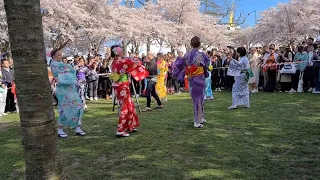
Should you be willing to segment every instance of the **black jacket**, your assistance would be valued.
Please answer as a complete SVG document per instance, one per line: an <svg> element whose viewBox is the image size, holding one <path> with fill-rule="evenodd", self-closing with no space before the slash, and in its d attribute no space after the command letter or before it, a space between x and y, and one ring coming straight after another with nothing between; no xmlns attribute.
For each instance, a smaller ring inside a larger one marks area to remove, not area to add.
<svg viewBox="0 0 320 180"><path fill-rule="evenodd" d="M149 73L149 74L148 78L152 78L156 76L157 76L158 72L156 60L156 58L153 59L147 63L146 64L146 69Z"/></svg>

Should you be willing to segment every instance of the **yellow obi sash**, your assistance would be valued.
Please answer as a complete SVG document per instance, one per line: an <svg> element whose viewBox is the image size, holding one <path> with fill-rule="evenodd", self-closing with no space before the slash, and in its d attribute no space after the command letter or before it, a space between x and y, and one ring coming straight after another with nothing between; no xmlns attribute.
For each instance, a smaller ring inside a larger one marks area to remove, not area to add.
<svg viewBox="0 0 320 180"><path fill-rule="evenodd" d="M114 81L115 82L128 82L128 75L126 74L121 75L116 73L113 73L110 75L110 79Z"/></svg>
<svg viewBox="0 0 320 180"><path fill-rule="evenodd" d="M188 78L190 77L203 75L204 73L204 68L203 66L199 66L191 65L193 66L188 66L186 70L186 74Z"/></svg>

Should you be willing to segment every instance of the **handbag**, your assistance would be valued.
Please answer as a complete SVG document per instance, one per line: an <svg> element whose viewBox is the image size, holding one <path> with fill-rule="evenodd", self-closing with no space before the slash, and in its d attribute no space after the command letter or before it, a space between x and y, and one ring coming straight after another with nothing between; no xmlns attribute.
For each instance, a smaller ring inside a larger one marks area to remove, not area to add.
<svg viewBox="0 0 320 180"><path fill-rule="evenodd" d="M297 70L297 66L296 68L297 65L291 64L285 64L280 71L280 74L295 74Z"/></svg>
<svg viewBox="0 0 320 180"><path fill-rule="evenodd" d="M304 73L302 70L300 73L298 85L297 92L299 92L300 93L304 91L303 88L303 77Z"/></svg>

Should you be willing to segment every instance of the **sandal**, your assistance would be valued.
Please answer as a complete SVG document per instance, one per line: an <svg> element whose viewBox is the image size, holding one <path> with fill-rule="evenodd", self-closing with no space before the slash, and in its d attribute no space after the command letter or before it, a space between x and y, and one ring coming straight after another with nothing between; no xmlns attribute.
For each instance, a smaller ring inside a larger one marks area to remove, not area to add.
<svg viewBox="0 0 320 180"><path fill-rule="evenodd" d="M139 131L137 129L133 129L130 131L129 129L125 131L128 133L135 133Z"/></svg>
<svg viewBox="0 0 320 180"><path fill-rule="evenodd" d="M85 136L87 134L84 132L76 132L76 136Z"/></svg>
<svg viewBox="0 0 320 180"><path fill-rule="evenodd" d="M205 125L201 124L197 126L193 126L196 128L203 128L204 126Z"/></svg>
<svg viewBox="0 0 320 180"><path fill-rule="evenodd" d="M229 110L237 109L237 106L231 106L227 108L229 109L227 110Z"/></svg>
<svg viewBox="0 0 320 180"><path fill-rule="evenodd" d="M120 137L118 138L123 137L128 137L131 135L129 133L123 132L117 132L116 135L116 137Z"/></svg>
<svg viewBox="0 0 320 180"><path fill-rule="evenodd" d="M58 137L61 138L67 138L69 136L66 134L58 134Z"/></svg>

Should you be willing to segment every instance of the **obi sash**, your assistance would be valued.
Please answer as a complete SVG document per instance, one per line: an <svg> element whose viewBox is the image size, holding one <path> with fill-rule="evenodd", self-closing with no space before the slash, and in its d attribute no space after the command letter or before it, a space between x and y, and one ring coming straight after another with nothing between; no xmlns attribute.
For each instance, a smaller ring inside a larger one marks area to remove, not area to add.
<svg viewBox="0 0 320 180"><path fill-rule="evenodd" d="M85 73L84 72L80 72L77 74L77 78L80 79L85 79L86 77Z"/></svg>
<svg viewBox="0 0 320 180"><path fill-rule="evenodd" d="M241 73L245 73L245 80L248 82L250 78L254 77L254 75L251 69L247 69L249 70L242 70Z"/></svg>
<svg viewBox="0 0 320 180"><path fill-rule="evenodd" d="M123 74L121 75L116 73L112 73L110 76L110 80L111 79L116 82L128 82L129 78L128 80L128 75L127 74Z"/></svg>
<svg viewBox="0 0 320 180"><path fill-rule="evenodd" d="M204 73L204 67L202 66L191 65L193 66L188 66L186 70L186 76L189 78L190 77L203 75Z"/></svg>

